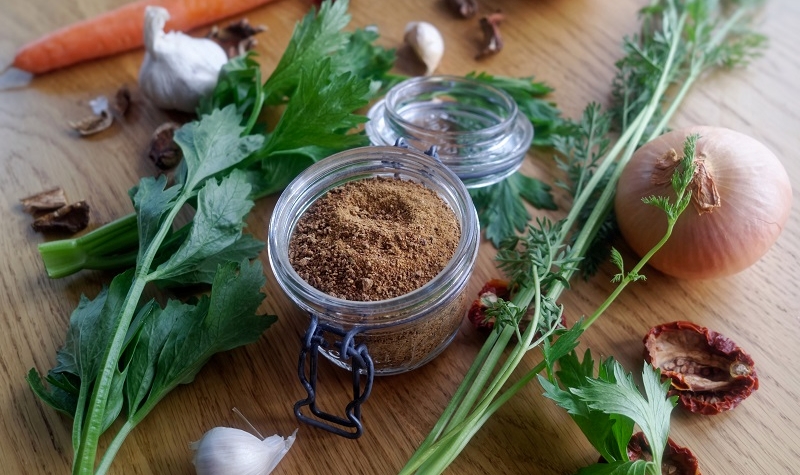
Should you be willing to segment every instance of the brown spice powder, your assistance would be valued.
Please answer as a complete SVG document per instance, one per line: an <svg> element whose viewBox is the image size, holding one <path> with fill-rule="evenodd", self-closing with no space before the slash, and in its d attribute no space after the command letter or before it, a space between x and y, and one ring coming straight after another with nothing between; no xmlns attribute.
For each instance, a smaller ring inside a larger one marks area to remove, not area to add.
<svg viewBox="0 0 800 475"><path fill-rule="evenodd" d="M461 234L460 225L452 209L433 191L418 183L396 178L375 177L351 182L333 189L313 203L300 218L289 243L289 259L293 267L304 280L317 289L331 296L356 301L372 301L388 299L409 293L433 279L446 265L455 253Z"/></svg>

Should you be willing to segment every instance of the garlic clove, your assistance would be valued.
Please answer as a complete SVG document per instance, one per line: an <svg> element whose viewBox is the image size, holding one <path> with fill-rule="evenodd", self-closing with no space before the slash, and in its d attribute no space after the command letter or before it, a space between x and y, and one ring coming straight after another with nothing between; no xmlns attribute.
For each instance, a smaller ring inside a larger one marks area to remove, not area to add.
<svg viewBox="0 0 800 475"><path fill-rule="evenodd" d="M404 40L411 48L419 59L425 64L426 68L425 76L433 73L438 66L444 54L444 41L442 36L438 29L430 23L422 21L417 22L411 22L406 25L404 36Z"/></svg>
<svg viewBox="0 0 800 475"><path fill-rule="evenodd" d="M194 113L201 97L211 92L216 85L221 68L228 60L227 53L215 42L205 38L195 38L179 32L164 32L164 27L169 17L168 11L161 7L148 6L145 11L144 39L146 51L139 73L139 84L142 91L157 107Z"/></svg>
<svg viewBox="0 0 800 475"><path fill-rule="evenodd" d="M297 430L286 439L277 434L266 438L262 440L248 432L239 429L224 427L217 427L207 431L200 440L192 443L190 447L196 451L193 462L199 475L269 475L295 442Z"/></svg>

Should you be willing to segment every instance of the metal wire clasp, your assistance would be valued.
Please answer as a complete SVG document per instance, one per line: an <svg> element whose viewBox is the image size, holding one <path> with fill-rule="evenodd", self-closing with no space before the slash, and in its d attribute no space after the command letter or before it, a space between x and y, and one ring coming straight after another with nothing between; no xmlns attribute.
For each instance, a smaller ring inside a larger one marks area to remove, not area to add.
<svg viewBox="0 0 800 475"><path fill-rule="evenodd" d="M424 154L429 156L441 164L442 162L439 156L438 152L438 148L436 145L432 145L429 149L423 152ZM398 137L394 145L396 147L407 149L411 148L407 142L403 137Z"/></svg>
<svg viewBox="0 0 800 475"><path fill-rule="evenodd" d="M365 344L355 345L354 338L360 331L358 327L347 332L326 323L320 323L317 315L311 314L311 320L304 338L299 360L298 373L301 382L307 393L307 397L294 404L295 415L300 421L350 439L358 438L364 433L361 418L361 406L369 398L374 378L374 366ZM331 346L324 336L326 332L341 337L332 344L344 361L350 360L353 388L353 399L345 408L345 418L322 411L316 405L317 383L317 372L320 348L328 350ZM302 411L303 406L308 406L314 417L304 415ZM306 371L306 361L308 361L308 371ZM362 388L362 376L364 381Z"/></svg>

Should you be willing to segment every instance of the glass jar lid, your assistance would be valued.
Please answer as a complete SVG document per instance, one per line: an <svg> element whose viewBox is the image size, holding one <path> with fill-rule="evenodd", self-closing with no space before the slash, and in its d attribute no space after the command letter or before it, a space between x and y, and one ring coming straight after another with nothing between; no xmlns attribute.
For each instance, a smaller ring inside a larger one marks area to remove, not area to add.
<svg viewBox="0 0 800 475"><path fill-rule="evenodd" d="M519 110L514 100L506 92L484 83L467 78L454 76L427 76L411 78L396 85L368 113L369 121L364 128L373 145L392 145L403 138L410 146L419 150L427 150L435 146L441 162L456 174L468 188L478 188L499 182L518 170L531 144L534 132L531 123Z"/></svg>

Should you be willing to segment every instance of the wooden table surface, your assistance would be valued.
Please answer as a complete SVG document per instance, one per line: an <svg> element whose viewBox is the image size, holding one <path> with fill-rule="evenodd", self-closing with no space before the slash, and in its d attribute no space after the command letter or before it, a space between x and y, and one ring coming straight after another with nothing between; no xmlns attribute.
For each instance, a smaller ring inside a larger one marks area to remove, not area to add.
<svg viewBox="0 0 800 475"><path fill-rule="evenodd" d="M90 139L77 138L66 123L87 113L87 101L101 94L112 94L124 83L135 87L141 50L40 76L27 88L0 92L0 185L3 215L0 252L0 472L11 474L68 473L71 462L70 421L35 398L23 378L30 367L45 371L53 366L56 351L63 343L69 317L82 292L93 297L111 274L93 271L54 281L47 278L35 246L45 238L32 230L18 199L51 186L62 186L71 200L87 199L91 206L91 228L132 211L127 191L140 177L158 172L144 155L151 130L169 117L139 98L125 121ZM733 412L707 418L674 411L671 437L695 451L704 474L800 474L800 215L797 203L777 244L757 264L736 276L712 281L684 282L647 270L648 280L631 286L581 341L598 355L614 355L630 370L642 370L641 338L651 325L684 318L726 334L753 355L762 387ZM480 35L476 20L456 20L438 0L380 1L353 0L351 28L378 24L383 46L398 47L407 21L424 19L434 22L444 34L447 51L438 72L460 74L475 70L514 76L534 75L557 88L552 96L567 116L577 118L588 101L607 102L621 38L638 28L636 10L645 2L632 0L482 0L481 12L501 8L508 16L502 27L506 49L481 63L473 59ZM308 321L279 290L268 270L267 299L261 309L278 315L280 320L254 345L214 357L191 385L179 387L128 437L110 472L120 474L194 474L188 444L216 425L244 427L230 409L237 406L262 433L288 435L298 426L291 405L304 395L295 373L300 337ZM378 379L363 412L367 434L353 442L301 424L296 444L275 472L285 474L339 473L380 474L396 473L431 428L481 344L481 338L466 324L456 339L438 359L411 373ZM695 88L671 126L702 124L731 127L761 140L777 154L788 171L796 198L800 179L800 93L797 88L800 71L800 1L771 0L764 10L761 29L772 41L765 55L745 70L713 74ZM507 404L477 434L450 470L454 474L568 474L593 461L597 455L564 412L542 396L540 387L533 382ZM123 0L4 1L0 18L0 57L5 62L22 43L62 25L123 4ZM267 25L258 47L264 71L269 72L284 49L294 23L310 8L307 0L285 0L248 13L251 23ZM610 264L588 282L578 282L562 298L569 321L593 310L612 289ZM274 197L259 201L249 219L249 231L264 241ZM470 292L495 275L493 248L484 242ZM331 394L348 395L349 375L323 364L323 380ZM526 162L524 171L549 179L556 171L547 153L534 154ZM539 358L533 353L521 365L529 369ZM617 243L627 257L632 253L621 243Z"/></svg>

